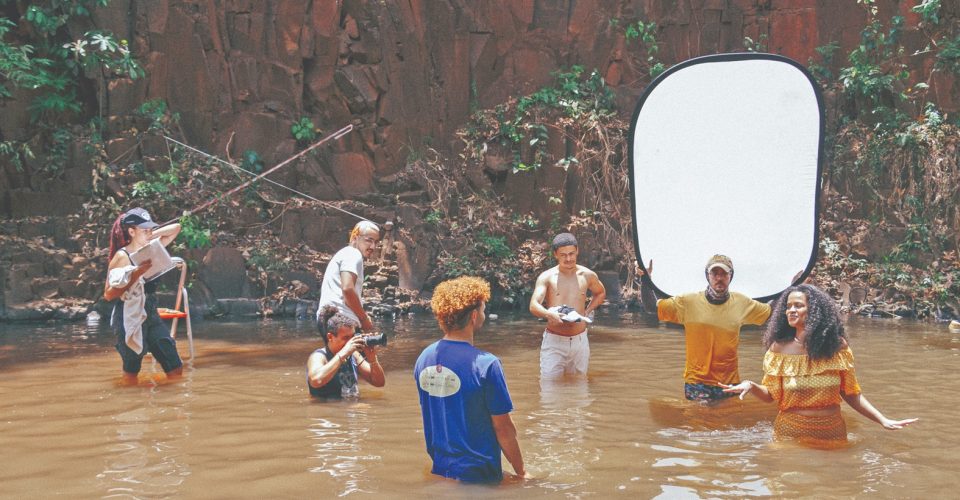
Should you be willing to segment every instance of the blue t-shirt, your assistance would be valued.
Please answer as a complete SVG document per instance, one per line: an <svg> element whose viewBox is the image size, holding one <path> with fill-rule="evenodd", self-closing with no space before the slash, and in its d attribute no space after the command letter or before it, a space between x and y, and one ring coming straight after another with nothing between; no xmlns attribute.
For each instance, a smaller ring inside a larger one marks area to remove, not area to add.
<svg viewBox="0 0 960 500"><path fill-rule="evenodd" d="M495 482L502 480L501 451L490 416L508 414L513 408L500 361L496 356L478 349L466 342L440 340L427 347L420 355L415 365L414 376L418 388L427 450L433 461L432 473L468 482Z"/></svg>

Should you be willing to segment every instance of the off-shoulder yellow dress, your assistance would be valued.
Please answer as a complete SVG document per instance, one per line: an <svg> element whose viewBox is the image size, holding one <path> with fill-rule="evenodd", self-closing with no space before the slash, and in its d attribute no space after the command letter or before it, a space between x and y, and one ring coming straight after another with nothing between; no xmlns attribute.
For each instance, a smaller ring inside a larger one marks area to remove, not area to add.
<svg viewBox="0 0 960 500"><path fill-rule="evenodd" d="M845 424L839 412L824 416L801 415L790 411L797 409L819 409L839 405L843 395L855 395L861 392L854 370L854 357L849 347L843 347L829 359L812 359L806 354L785 354L768 351L764 358L764 376L762 382L778 405L779 412L774 425L775 438L794 438L827 441L845 441L847 437Z"/></svg>

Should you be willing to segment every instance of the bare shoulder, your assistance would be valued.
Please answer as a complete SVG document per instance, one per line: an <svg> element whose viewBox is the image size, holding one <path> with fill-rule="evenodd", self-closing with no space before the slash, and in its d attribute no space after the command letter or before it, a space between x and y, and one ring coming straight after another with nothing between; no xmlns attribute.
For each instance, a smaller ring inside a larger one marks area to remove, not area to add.
<svg viewBox="0 0 960 500"><path fill-rule="evenodd" d="M769 352L776 353L783 353L784 346L783 343L778 342L774 342L770 345L769 350Z"/></svg>
<svg viewBox="0 0 960 500"><path fill-rule="evenodd" d="M598 278L596 272L582 265L578 265L577 273L580 275L585 277L589 279L594 279Z"/></svg>
<svg viewBox="0 0 960 500"><path fill-rule="evenodd" d="M849 344L846 338L842 337L840 337L840 349L849 348Z"/></svg>
<svg viewBox="0 0 960 500"><path fill-rule="evenodd" d="M318 363L324 364L328 361L324 353L320 350L316 350L308 356L308 363L315 363L320 362Z"/></svg>
<svg viewBox="0 0 960 500"><path fill-rule="evenodd" d="M124 252L117 251L111 259L108 265L108 269L112 269L123 266L131 265L132 263L126 253Z"/></svg>
<svg viewBox="0 0 960 500"><path fill-rule="evenodd" d="M537 281L539 282L548 280L554 276L558 273L558 266L554 266L544 271L538 276Z"/></svg>

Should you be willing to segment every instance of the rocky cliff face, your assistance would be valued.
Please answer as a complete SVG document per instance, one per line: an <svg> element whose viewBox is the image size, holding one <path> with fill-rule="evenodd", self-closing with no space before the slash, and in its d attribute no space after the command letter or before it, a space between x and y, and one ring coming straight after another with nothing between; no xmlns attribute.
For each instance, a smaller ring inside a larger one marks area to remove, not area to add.
<svg viewBox="0 0 960 500"><path fill-rule="evenodd" d="M109 115L123 115L148 99L163 98L181 116L185 134L192 143L218 154L256 150L270 163L290 156L296 147L289 126L304 116L328 132L353 121L360 129L339 143L330 157L311 161L287 177L299 189L320 199L337 199L377 190L376 180L398 173L409 156L425 145L444 149L473 109L493 107L512 96L528 94L551 81L551 72L576 64L599 70L618 93L622 112L629 113L649 77L643 64L647 54L625 36L622 26L639 19L658 22L659 56L667 65L701 55L744 50L744 37L765 41L766 49L804 63L817 56L814 48L836 41L843 55L856 45L866 20L864 10L856 1L764 0L633 1L621 0L421 0L402 1L358 0L304 2L230 1L115 0L95 18L100 25L130 39L149 76L137 82L117 81L106 93ZM880 1L885 12L906 16L905 47L921 49L927 42L911 9L915 2ZM960 110L960 85L947 72L938 72L930 83L934 101L947 111ZM908 61L918 71L931 61L918 56Z"/></svg>
<svg viewBox="0 0 960 500"><path fill-rule="evenodd" d="M701 55L743 51L745 36L761 43L761 49L805 62L817 58L816 48L836 41L845 55L857 44L866 20L865 9L854 0L386 0L260 1L248 0L116 0L94 13L94 24L127 39L148 73L144 80L116 80L90 98L98 101L90 109L102 108L108 125L107 155L112 163L140 161L151 171L150 161L165 154L166 145L155 137L136 141L118 132L131 126L125 117L145 101L162 98L179 117L184 140L217 156L237 158L246 150L256 150L270 166L290 156L299 148L290 125L307 117L325 134L351 122L357 129L325 150L278 174L275 179L321 200L369 199L388 194L396 200L416 202L421 195L404 193L396 184L408 162L429 148L455 154L462 145L454 133L476 110L494 107L510 98L531 93L552 81L551 72L577 65L598 70L615 92L620 114L628 117L649 78L648 55L623 27L640 20L657 22L658 58L667 65ZM0 177L0 212L7 217L60 216L81 212L91 184L91 160L82 148L73 148L61 179L41 182L7 167ZM292 244L303 241L324 252L335 249L350 221L308 210L294 210L286 214L280 241ZM929 98L947 112L960 111L960 83L948 71L930 71L930 54L906 58L916 81L929 73ZM545 169L523 179L492 184L510 205L529 211L538 187L568 182ZM400 247L401 286L421 286L433 254L410 236ZM883 17L902 15L906 20L903 45L910 51L923 49L929 41L912 9L916 1L877 0ZM0 122L1 138L23 140L29 115L24 101L4 102ZM424 212L408 207L391 211L383 217L420 218ZM944 1L941 17L954 20L960 16L960 4ZM832 70L846 63L839 56Z"/></svg>
<svg viewBox="0 0 960 500"><path fill-rule="evenodd" d="M378 190L377 179L388 179L403 168L407 158L426 146L447 150L455 132L475 109L492 107L513 96L528 94L551 81L551 72L576 64L598 69L618 94L621 112L628 115L649 77L644 54L637 41L628 39L622 26L637 20L656 21L660 60L668 65L700 55L744 50L744 37L763 42L766 50L804 63L816 57L815 48L836 41L843 55L858 43L866 12L856 1L764 0L476 0L383 1L369 0L294 2L240 0L219 1L115 0L94 14L94 24L129 40L149 77L137 81L115 80L100 95L107 117L121 117L149 99L164 99L180 117L186 141L221 156L254 149L271 164L290 156L297 147L289 126L306 116L324 132L355 122L359 130L337 143L330 155L313 158L284 174L288 183L319 199L340 199ZM40 187L4 178L6 215L57 213L78 208L78 203L45 208L34 201L36 191L72 192L84 179L68 180L62 185ZM916 2L883 0L878 2L886 16L897 14L906 17L905 47L919 51L929 42L910 9ZM960 110L960 85L949 72L939 71L930 79L931 100L947 111ZM0 132L5 139L24 139L28 113L24 102L5 103ZM906 61L920 76L933 59L920 55ZM960 5L945 1L941 18L956 18Z"/></svg>

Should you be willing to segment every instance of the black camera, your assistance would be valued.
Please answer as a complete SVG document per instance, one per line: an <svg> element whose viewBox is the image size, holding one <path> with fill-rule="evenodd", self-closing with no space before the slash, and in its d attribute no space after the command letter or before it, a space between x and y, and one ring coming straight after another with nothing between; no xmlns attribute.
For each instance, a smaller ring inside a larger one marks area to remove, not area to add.
<svg viewBox="0 0 960 500"><path fill-rule="evenodd" d="M362 335L362 338L366 346L370 347L377 346L387 346L387 338L386 334L381 332L376 334Z"/></svg>

